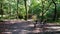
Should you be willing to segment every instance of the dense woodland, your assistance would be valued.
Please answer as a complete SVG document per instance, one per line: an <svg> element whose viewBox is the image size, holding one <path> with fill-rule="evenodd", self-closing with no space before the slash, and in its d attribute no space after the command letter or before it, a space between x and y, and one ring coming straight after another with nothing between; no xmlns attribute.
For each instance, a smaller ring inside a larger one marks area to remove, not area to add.
<svg viewBox="0 0 60 34"><path fill-rule="evenodd" d="M25 20L32 19L37 20L35 19L40 20L42 21L45 20L49 22L57 22L55 21L59 22L60 20L60 0L0 0L0 20L5 19L24 19Z"/></svg>

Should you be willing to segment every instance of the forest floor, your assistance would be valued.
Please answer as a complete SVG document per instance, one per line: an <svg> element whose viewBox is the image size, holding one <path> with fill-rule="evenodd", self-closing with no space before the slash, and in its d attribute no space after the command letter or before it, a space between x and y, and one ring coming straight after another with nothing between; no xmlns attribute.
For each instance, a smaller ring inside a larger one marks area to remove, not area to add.
<svg viewBox="0 0 60 34"><path fill-rule="evenodd" d="M36 23L30 20L27 21L23 20L5 20L4 22L0 22L0 34L56 34L60 34L59 31L60 33L60 24L58 23L46 23L42 28L42 23L41 25L39 21L38 23L37 21L36 28L34 28L34 23ZM42 33L43 32L45 33ZM49 33L47 33L47 32L48 32ZM55 33L53 33L53 32L54 32Z"/></svg>

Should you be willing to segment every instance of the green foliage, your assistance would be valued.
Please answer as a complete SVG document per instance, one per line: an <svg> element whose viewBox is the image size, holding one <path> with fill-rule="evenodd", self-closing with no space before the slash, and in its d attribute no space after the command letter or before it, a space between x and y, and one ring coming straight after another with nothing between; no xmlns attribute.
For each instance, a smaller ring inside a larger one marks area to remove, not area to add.
<svg viewBox="0 0 60 34"><path fill-rule="evenodd" d="M26 12L28 12L28 14L30 14L30 15L37 15L38 20L39 19L43 17L45 20L46 18L53 18L54 14L55 5L53 3L52 0L20 0L18 1L18 4L17 4L17 0L5 0L3 1L3 0L0 0L0 4L2 3L3 5L2 5L3 7L2 7L4 12L3 13L4 13L4 15L9 15L7 17L2 17L8 19L8 18L13 18L13 19L16 18L18 15L19 19L26 19L26 16L27 16L26 14ZM60 18L60 0L53 0L56 3L57 6L57 17L58 19ZM24 1L26 1L26 6L25 5ZM18 5L18 10L17 10L17 5ZM42 16L42 11L43 11L43 16ZM1 5L0 5L0 9L1 9ZM17 14L17 11L18 11L18 14ZM44 4L42 5L42 3ZM0 14L1 14L1 11ZM49 19L48 20L50 21ZM43 7L43 6L45 6ZM26 7L28 7L26 8ZM42 2L43 1L43 2ZM27 9L27 10L26 10ZM42 9L43 9L43 10ZM28 16L29 17L29 16ZM52 20L52 19L51 20Z"/></svg>

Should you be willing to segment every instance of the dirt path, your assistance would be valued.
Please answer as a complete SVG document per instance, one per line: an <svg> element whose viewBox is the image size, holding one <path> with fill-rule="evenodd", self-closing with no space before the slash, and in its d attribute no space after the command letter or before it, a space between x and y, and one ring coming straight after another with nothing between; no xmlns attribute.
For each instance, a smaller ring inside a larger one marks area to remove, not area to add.
<svg viewBox="0 0 60 34"><path fill-rule="evenodd" d="M28 22L24 21L22 22L18 22L14 23L6 22L4 24L0 24L0 32L6 34L26 34L32 32L33 32L34 28L33 29L34 25L33 26L32 22Z"/></svg>
<svg viewBox="0 0 60 34"><path fill-rule="evenodd" d="M14 22L11 21L7 22L3 23L5 24L0 24L0 30L1 34L3 33L4 34L27 34L38 33L42 32L42 28L39 27L39 23L38 23L36 28L34 28L34 26L33 22L29 21L28 22L26 21L16 21ZM52 25L53 26L45 26L46 29L44 30L46 31L54 31L52 32L56 31L60 31L60 26L56 26ZM49 25L48 23L47 25ZM51 24L50 23L50 25L51 25ZM47 30L47 29L48 29L49 30Z"/></svg>

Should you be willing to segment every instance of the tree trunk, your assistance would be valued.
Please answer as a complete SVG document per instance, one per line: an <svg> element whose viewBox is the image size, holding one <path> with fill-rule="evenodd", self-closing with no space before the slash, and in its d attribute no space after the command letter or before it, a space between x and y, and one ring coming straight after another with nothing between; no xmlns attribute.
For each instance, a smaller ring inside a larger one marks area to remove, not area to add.
<svg viewBox="0 0 60 34"><path fill-rule="evenodd" d="M18 6L19 0L17 0L17 20L18 18Z"/></svg>
<svg viewBox="0 0 60 34"><path fill-rule="evenodd" d="M57 7L55 2L53 1L55 0L52 0L52 1L55 6L54 12L53 21L56 21L57 17L57 11L56 7Z"/></svg>
<svg viewBox="0 0 60 34"><path fill-rule="evenodd" d="M9 18L10 20L11 12L11 6L10 3L8 9L9 14Z"/></svg>
<svg viewBox="0 0 60 34"><path fill-rule="evenodd" d="M3 3L1 1L1 3L0 6L1 4L0 10L0 14L3 19L3 10L2 6L3 8Z"/></svg>
<svg viewBox="0 0 60 34"><path fill-rule="evenodd" d="M41 0L42 2L42 12L41 23L43 21L44 11L44 6L43 2L45 1Z"/></svg>
<svg viewBox="0 0 60 34"><path fill-rule="evenodd" d="M27 6L27 2L26 1L28 0L24 0L25 7L26 13L26 21L28 19L28 15Z"/></svg>

